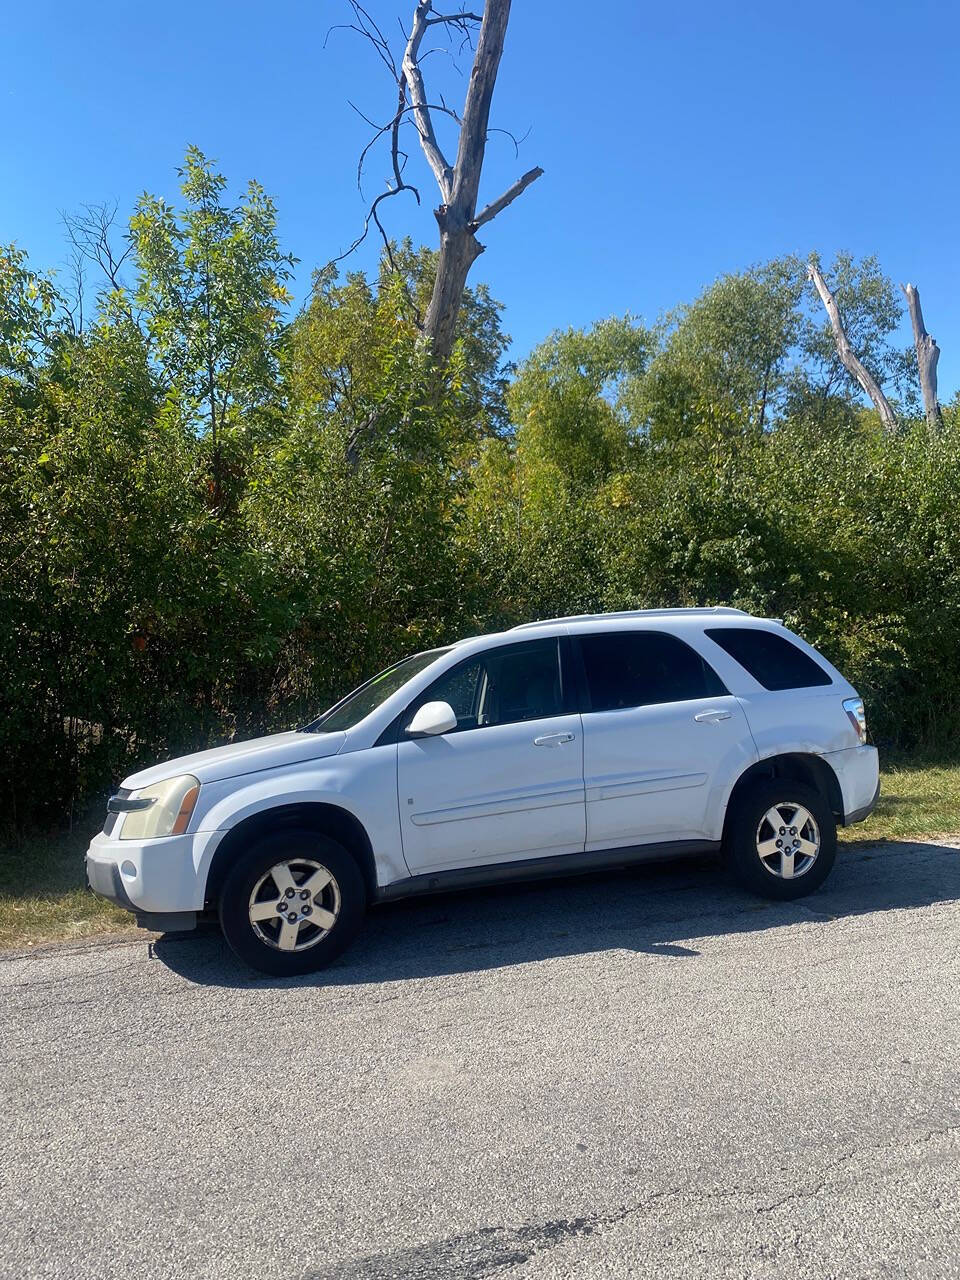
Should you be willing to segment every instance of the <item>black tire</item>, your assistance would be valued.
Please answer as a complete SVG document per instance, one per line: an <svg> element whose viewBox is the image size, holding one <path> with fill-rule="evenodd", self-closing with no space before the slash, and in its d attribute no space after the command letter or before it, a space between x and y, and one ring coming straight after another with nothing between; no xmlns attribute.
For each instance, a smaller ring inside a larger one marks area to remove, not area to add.
<svg viewBox="0 0 960 1280"><path fill-rule="evenodd" d="M745 888L761 896L778 900L792 900L813 892L821 886L833 867L836 855L836 821L831 809L819 792L789 779L757 781L738 798L729 816L725 836L725 851L732 872ZM777 839L790 842L812 832L810 827L799 829L799 837L791 834L789 806L801 805L812 817L818 829L819 848L812 862L806 863L809 855L799 854L791 865L797 870L789 879L770 868L784 866L779 849L764 860L759 852L758 841L765 845L775 844ZM775 832L766 816L777 806L788 806L783 812L776 810L785 821Z"/></svg>
<svg viewBox="0 0 960 1280"><path fill-rule="evenodd" d="M366 908L366 885L354 857L337 841L305 828L283 828L258 839L242 852L224 882L218 904L219 919L226 940L241 960L259 971L281 977L313 972L326 966L347 947L361 928ZM328 929L303 916L296 924L296 939L303 949L281 950L278 941L285 924L277 913L255 924L250 915L252 894L257 891L257 904L266 908L272 900L280 901L284 892L268 873L275 867L290 863L293 907L334 918ZM301 903L300 886L305 885L318 866L331 874L331 880L314 896Z"/></svg>

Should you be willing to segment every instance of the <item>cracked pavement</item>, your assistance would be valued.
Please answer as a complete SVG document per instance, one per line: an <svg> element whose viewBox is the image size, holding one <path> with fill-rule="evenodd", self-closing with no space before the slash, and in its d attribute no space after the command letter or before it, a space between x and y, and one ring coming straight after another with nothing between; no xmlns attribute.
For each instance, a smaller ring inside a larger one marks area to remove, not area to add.
<svg viewBox="0 0 960 1280"><path fill-rule="evenodd" d="M0 1277L284 1277L288 1280L525 1280L574 1277L960 1277L960 839L845 848L825 889L796 905L747 898L709 861L394 904L373 912L361 940L327 973L286 981L251 974L233 960L217 934L53 948L0 958L0 1070L7 1125L0 1153Z"/></svg>

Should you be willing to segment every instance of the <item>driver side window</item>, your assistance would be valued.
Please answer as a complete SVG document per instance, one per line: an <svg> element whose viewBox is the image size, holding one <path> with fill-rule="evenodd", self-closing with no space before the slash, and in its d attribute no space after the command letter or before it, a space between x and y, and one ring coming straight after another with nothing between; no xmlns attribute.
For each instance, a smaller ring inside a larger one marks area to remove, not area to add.
<svg viewBox="0 0 960 1280"><path fill-rule="evenodd" d="M551 639L492 649L463 663L441 677L417 701L444 701L450 705L457 717L457 726L454 732L559 715L564 711L557 639Z"/></svg>
<svg viewBox="0 0 960 1280"><path fill-rule="evenodd" d="M457 718L457 729L477 728L483 667L478 660L454 669L443 677L423 696L422 701L443 701L449 704Z"/></svg>

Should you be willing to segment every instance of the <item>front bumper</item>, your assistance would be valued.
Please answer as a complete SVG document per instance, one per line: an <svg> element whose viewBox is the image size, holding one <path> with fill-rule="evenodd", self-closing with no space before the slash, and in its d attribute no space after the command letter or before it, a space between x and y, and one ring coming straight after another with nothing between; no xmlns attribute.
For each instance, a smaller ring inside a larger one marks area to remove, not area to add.
<svg viewBox="0 0 960 1280"><path fill-rule="evenodd" d="M88 852L85 862L87 883L93 892L130 911L136 910L123 885L118 866L114 863L95 861Z"/></svg>
<svg viewBox="0 0 960 1280"><path fill-rule="evenodd" d="M147 928L177 930L194 927L197 913L203 909L205 878L212 854L222 832L207 832L137 841L121 841L101 832L93 838L86 854L87 881L94 892L135 913L140 924Z"/></svg>
<svg viewBox="0 0 960 1280"><path fill-rule="evenodd" d="M88 885L94 893L135 914L138 927L161 932L189 930L196 927L196 912L151 912L139 910L131 900L124 886L120 870L116 863L101 862L91 858L88 852L86 859L86 876Z"/></svg>

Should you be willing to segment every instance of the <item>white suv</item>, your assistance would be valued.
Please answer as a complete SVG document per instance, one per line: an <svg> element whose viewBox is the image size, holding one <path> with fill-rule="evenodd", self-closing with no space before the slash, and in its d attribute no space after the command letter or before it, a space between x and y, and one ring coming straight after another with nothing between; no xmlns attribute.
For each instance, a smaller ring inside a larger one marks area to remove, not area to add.
<svg viewBox="0 0 960 1280"><path fill-rule="evenodd" d="M672 855L723 851L744 886L769 898L795 898L820 886L836 858L836 823L853 824L870 814L879 793L878 752L867 743L863 704L850 684L813 649L779 624L724 607L592 615L538 622L408 657L367 682L304 728L201 752L138 772L109 800L107 826L89 845L86 874L93 890L133 910L146 928L192 928L199 912L217 911L227 941L249 965L279 975L319 969L341 951L359 929L367 904L413 894L611 867Z"/></svg>

